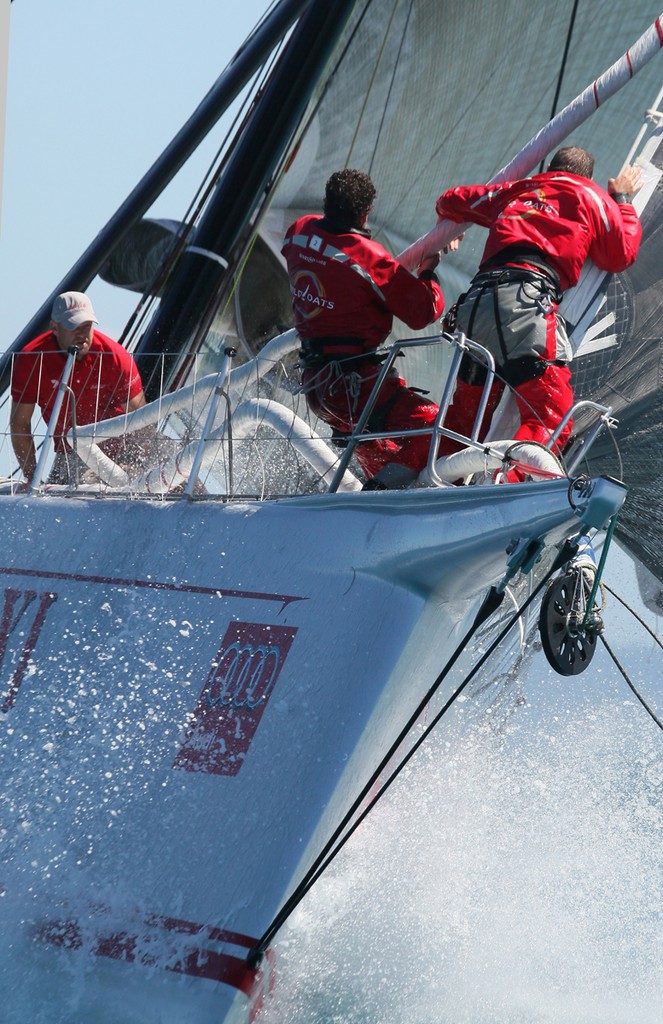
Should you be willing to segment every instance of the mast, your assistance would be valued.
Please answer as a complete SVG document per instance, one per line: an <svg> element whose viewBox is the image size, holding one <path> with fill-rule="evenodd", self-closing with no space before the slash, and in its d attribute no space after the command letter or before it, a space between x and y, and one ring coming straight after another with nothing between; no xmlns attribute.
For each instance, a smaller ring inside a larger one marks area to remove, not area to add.
<svg viewBox="0 0 663 1024"><path fill-rule="evenodd" d="M244 46L236 55L188 120L90 245L52 292L0 360L0 390L7 388L12 354L22 349L27 342L47 328L54 298L62 292L70 290L85 291L118 243L149 208L241 91L311 0L282 0L251 35Z"/></svg>
<svg viewBox="0 0 663 1024"><path fill-rule="evenodd" d="M221 297L232 284L234 272L229 265L235 250L301 118L357 0L336 0L331 4L313 1L308 4L233 151L189 246L185 249L170 279L166 293L153 320L138 344L135 353L148 401L157 396L161 379L170 380L181 359L194 350L211 324Z"/></svg>

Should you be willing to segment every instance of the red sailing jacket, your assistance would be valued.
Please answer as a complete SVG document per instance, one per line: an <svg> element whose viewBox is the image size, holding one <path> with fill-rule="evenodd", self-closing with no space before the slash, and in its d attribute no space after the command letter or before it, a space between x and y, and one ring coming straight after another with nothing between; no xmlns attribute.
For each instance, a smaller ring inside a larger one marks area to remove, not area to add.
<svg viewBox="0 0 663 1024"><path fill-rule="evenodd" d="M488 228L489 233L480 266L509 246L531 246L543 254L547 263L559 274L562 290L577 284L581 269L588 255L599 269L615 273L623 271L635 261L638 252L642 231L636 211L630 203L618 204L599 186L589 179L569 172L551 171L521 181L490 185L476 185L449 189L436 202L437 215L459 223L472 222Z"/></svg>
<svg viewBox="0 0 663 1024"><path fill-rule="evenodd" d="M118 343L95 329L90 350L79 361L75 361L69 383L76 399L76 422L81 425L125 414L129 400L137 396L142 390L141 378L132 356ZM68 354L59 349L52 331L47 331L34 339L15 355L11 383L11 393L13 402L39 406L45 423L50 421L57 396L59 384ZM54 433L56 448L62 451L65 447L64 436L73 424L68 393L63 403Z"/></svg>
<svg viewBox="0 0 663 1024"><path fill-rule="evenodd" d="M364 339L370 349L376 348L390 333L394 315L415 330L425 327L442 314L444 302L441 290L436 280L416 278L381 246L361 233L349 231L334 234L321 216L307 215L297 220L287 231L282 250L287 263L297 332L303 338L330 337L351 337Z"/></svg>

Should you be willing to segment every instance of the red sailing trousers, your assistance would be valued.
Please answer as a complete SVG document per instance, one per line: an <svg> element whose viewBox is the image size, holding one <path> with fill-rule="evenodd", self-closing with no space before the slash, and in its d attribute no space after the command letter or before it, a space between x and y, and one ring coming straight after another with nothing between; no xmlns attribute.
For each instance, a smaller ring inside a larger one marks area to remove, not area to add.
<svg viewBox="0 0 663 1024"><path fill-rule="evenodd" d="M302 370L302 389L312 412L341 434L348 434L352 432L368 400L381 368L373 362L361 362L350 372L340 373L337 362L318 367L307 367ZM433 426L439 407L408 388L404 379L393 370L385 380L367 428L369 432L411 430ZM427 463L431 434L399 439L372 440L359 443L355 450L356 458L367 477L371 478L388 463L395 462L417 471L422 470Z"/></svg>
<svg viewBox="0 0 663 1024"><path fill-rule="evenodd" d="M516 386L514 390L520 415L521 424L514 436L514 440L538 442L545 445L563 417L573 405L573 394L570 382L571 372L568 366L551 364L540 376L528 380ZM444 424L447 428L466 435L471 432L478 410L484 388L479 385L469 385L459 378L452 403L449 408ZM497 406L504 390L504 384L497 380L492 387L480 439L482 440L487 432L491 417ZM572 421L568 421L552 450L560 454L571 433ZM438 451L441 456L460 449L462 445L443 437Z"/></svg>

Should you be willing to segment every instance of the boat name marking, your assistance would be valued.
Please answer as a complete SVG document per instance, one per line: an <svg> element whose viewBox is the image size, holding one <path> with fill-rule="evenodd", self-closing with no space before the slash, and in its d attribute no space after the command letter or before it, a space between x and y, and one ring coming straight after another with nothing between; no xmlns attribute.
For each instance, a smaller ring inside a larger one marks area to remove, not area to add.
<svg viewBox="0 0 663 1024"><path fill-rule="evenodd" d="M0 712L6 713L13 707L31 655L34 649L43 626L47 611L57 598L57 594L50 592L38 593L32 590L21 590L13 588L5 588L2 615L0 619L0 668L3 668L9 639L15 632L20 642L25 636L25 631L17 631L20 624L33 602L38 598L38 604L27 637L23 641L22 649L9 682L9 686L0 705ZM16 651L18 655L19 646Z"/></svg>
<svg viewBox="0 0 663 1024"><path fill-rule="evenodd" d="M210 670L187 730L183 744L175 759L173 767L196 772L233 776L240 771L265 709L286 659L297 628L235 621L229 624Z"/></svg>

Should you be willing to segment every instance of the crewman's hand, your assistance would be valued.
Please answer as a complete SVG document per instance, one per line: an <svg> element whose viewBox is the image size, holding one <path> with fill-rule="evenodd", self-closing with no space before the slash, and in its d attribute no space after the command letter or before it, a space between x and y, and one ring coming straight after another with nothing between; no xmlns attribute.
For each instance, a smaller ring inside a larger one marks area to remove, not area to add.
<svg viewBox="0 0 663 1024"><path fill-rule="evenodd" d="M608 180L608 190L609 194L619 193L627 195L632 195L638 191L642 185L642 171L640 167L630 165L626 165L617 177Z"/></svg>
<svg viewBox="0 0 663 1024"><path fill-rule="evenodd" d="M452 240L447 246L443 247L443 251L446 255L450 251L454 251L458 250L460 243L464 238L464 233L461 233L458 237Z"/></svg>

